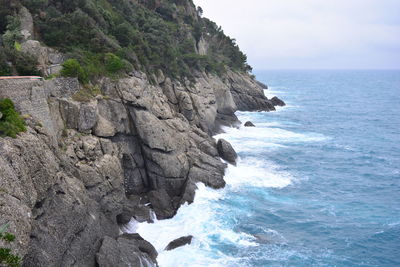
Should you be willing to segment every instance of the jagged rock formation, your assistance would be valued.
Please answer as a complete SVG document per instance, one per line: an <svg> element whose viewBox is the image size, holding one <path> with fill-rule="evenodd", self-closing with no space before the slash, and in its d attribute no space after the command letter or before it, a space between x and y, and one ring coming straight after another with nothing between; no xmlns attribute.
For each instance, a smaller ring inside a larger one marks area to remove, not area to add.
<svg viewBox="0 0 400 267"><path fill-rule="evenodd" d="M246 74L236 74L228 73L228 79L231 85L231 91L238 110L243 111L274 111L275 108L271 101L266 98L264 94L263 89L255 80L249 80L245 78Z"/></svg>
<svg viewBox="0 0 400 267"><path fill-rule="evenodd" d="M244 65L242 69L227 69L225 73L217 75L198 68L190 72L191 81L184 79L173 79L161 71L151 75L137 70L129 72L116 80L101 76L91 83L98 88L97 95L89 98L79 97L87 90L74 78L57 78L45 81L37 80L0 80L0 98L9 98L13 100L18 111L26 118L28 131L19 135L18 139L0 138L0 225L6 222L11 223L8 230L16 235L18 242L13 243L12 249L23 257L23 266L151 266L156 264L156 254L153 247L136 235L119 235L120 226L129 222L132 217L139 221L152 221L151 210L159 220L169 218L175 215L181 204L193 202L197 183L201 182L213 188L225 187L224 172L227 165L220 160L216 142L211 136L221 130L221 125L233 126L239 124L234 112L238 110L275 110L273 103L264 96L262 86L244 70L249 66ZM65 55L33 39L36 33L29 10L21 7L18 14L21 19L21 48L25 53L37 56L39 67L45 75L59 71L59 64L66 59ZM214 56L218 51L213 46L212 35L207 34L199 38L195 45L197 54ZM200 18L190 0L185 6L184 15L194 18L194 24ZM223 150L229 154L228 161L235 163L228 144L224 143ZM216 34L226 42L219 29ZM238 48L234 47L235 54L242 55ZM40 20L41 13L33 17ZM103 35L110 42L117 42ZM15 8L21 5L15 0ZM231 46L230 38L227 47Z"/></svg>
<svg viewBox="0 0 400 267"><path fill-rule="evenodd" d="M99 251L96 255L96 260L99 267L116 267L114 266L122 267L141 266L145 267L152 266L157 262L156 259L158 253L150 243L146 241L137 234L124 234L119 237L115 239L109 237L105 237L102 242L102 244Z"/></svg>
<svg viewBox="0 0 400 267"><path fill-rule="evenodd" d="M196 83L191 87L166 78L156 86L150 84L145 75L112 81L107 78L100 80L101 94L87 103L75 101L74 96L82 89L75 78L60 78L48 81L19 80L15 81L0 81L0 98L11 98L20 112L29 120L29 130L17 139L0 138L0 194L2 221L10 221L10 230L15 233L19 241L15 246L20 255L25 255L24 266L94 266L97 254L105 237L113 239L117 238L119 229L118 222L126 223L130 216L145 220L151 220L148 207L144 205L149 203L159 219L171 218L182 203L193 201L197 181L218 189L225 185L223 177L226 165L220 161L215 140L208 134L215 132L221 122L218 118L222 114L234 121L235 104L232 92L253 86L252 78L231 72L230 77L236 75L235 80L240 82L240 86L233 81L226 83L219 77L198 72Z"/></svg>
<svg viewBox="0 0 400 267"><path fill-rule="evenodd" d="M285 102L278 98L279 97L274 96L271 100L272 104L275 106L284 106L286 105Z"/></svg>

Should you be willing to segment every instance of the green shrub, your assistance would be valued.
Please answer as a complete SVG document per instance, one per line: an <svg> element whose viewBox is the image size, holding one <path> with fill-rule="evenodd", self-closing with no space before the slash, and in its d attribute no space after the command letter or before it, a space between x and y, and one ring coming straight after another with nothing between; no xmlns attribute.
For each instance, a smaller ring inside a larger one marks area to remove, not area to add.
<svg viewBox="0 0 400 267"><path fill-rule="evenodd" d="M80 64L76 59L67 59L62 65L63 68L62 68L61 72L60 72L62 76L71 77L77 77L81 83L86 83L88 82L88 76Z"/></svg>
<svg viewBox="0 0 400 267"><path fill-rule="evenodd" d="M17 41L15 41L14 46L15 50L19 52L20 50L21 52L22 47L20 43Z"/></svg>
<svg viewBox="0 0 400 267"><path fill-rule="evenodd" d="M112 74L117 72L123 69L125 65L123 61L117 56L112 53L107 53L105 56L105 62L106 70Z"/></svg>
<svg viewBox="0 0 400 267"><path fill-rule="evenodd" d="M11 100L6 98L7 99L0 99L0 111L1 115L0 122L0 136L2 137L9 136L15 138L18 133L26 131L26 129L25 122L15 110L14 104Z"/></svg>
<svg viewBox="0 0 400 267"><path fill-rule="evenodd" d="M0 263L1 267L4 264L9 267L19 267L21 261L20 257L12 253L11 249L9 248L0 247ZM0 228L0 240L4 241L8 243L12 242L16 239L14 235L7 232L6 233L6 229L8 225L5 225Z"/></svg>

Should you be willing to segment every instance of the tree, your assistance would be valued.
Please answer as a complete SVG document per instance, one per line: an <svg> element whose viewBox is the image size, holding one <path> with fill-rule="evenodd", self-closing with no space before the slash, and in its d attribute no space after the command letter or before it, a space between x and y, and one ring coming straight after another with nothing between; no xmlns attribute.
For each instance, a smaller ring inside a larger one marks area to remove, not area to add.
<svg viewBox="0 0 400 267"><path fill-rule="evenodd" d="M105 56L105 62L106 70L111 73L115 73L123 69L125 65L124 63L119 57L112 53L107 53Z"/></svg>

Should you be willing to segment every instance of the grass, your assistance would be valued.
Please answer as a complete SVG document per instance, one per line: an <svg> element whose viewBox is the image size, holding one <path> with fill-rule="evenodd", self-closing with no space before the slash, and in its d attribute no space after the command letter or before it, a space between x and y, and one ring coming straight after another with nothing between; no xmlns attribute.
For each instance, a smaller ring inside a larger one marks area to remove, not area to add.
<svg viewBox="0 0 400 267"><path fill-rule="evenodd" d="M81 90L80 90L72 96L72 99L78 102L89 102L96 96L101 94L100 88L98 86L84 85L83 86Z"/></svg>

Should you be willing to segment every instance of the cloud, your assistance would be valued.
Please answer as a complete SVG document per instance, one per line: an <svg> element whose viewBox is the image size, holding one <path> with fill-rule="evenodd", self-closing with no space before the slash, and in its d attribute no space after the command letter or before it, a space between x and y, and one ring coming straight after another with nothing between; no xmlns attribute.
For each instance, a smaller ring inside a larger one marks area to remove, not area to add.
<svg viewBox="0 0 400 267"><path fill-rule="evenodd" d="M257 69L276 68L400 68L400 0L337 0L333 1L311 0L251 0L243 1L221 0L195 0L195 3L203 8L205 16L213 20L222 27L227 34L236 39L242 50L248 55L249 63Z"/></svg>

